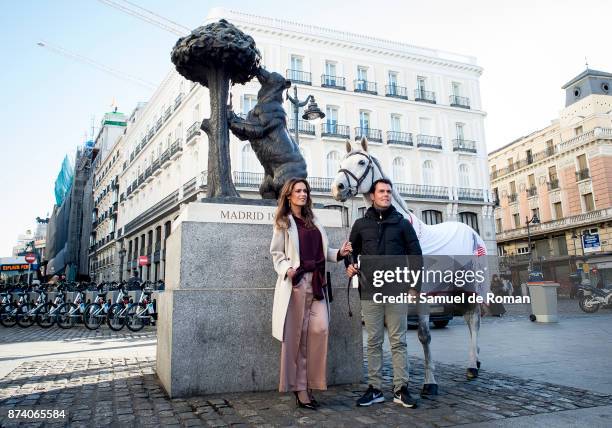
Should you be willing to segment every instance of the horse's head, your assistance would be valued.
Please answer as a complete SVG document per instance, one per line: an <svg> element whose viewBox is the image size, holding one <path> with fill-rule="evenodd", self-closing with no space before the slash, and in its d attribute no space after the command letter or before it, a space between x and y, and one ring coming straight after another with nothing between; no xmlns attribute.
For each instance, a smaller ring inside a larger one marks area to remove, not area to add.
<svg viewBox="0 0 612 428"><path fill-rule="evenodd" d="M354 149L349 141L346 142L346 147L347 153L340 163L340 168L331 186L332 194L335 200L344 201L351 197L368 192L374 180L374 165L372 157L368 152L367 138L363 137L361 141L361 149Z"/></svg>

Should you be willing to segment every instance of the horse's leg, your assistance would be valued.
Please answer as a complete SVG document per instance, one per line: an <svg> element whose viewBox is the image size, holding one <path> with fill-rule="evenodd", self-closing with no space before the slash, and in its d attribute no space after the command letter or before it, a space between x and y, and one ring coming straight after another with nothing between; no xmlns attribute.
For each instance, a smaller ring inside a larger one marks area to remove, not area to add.
<svg viewBox="0 0 612 428"><path fill-rule="evenodd" d="M438 395L438 386L436 382L434 374L435 368L435 364L431 356L431 348L430 350L431 336L429 326L429 313L423 314L419 313L418 332L418 338L422 345L424 354L424 382L421 393L421 396ZM419 302L417 305L421 305Z"/></svg>
<svg viewBox="0 0 612 428"><path fill-rule="evenodd" d="M480 305L474 304L470 309L465 312L464 317L470 333L469 354L469 358L467 372L467 379L473 379L478 377L478 371L480 367L479 354L478 338L480 326Z"/></svg>

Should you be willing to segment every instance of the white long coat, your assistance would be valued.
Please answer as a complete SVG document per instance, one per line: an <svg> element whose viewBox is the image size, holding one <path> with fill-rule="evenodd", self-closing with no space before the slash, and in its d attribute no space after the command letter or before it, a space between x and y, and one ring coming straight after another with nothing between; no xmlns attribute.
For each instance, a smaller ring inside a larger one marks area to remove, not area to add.
<svg viewBox="0 0 612 428"><path fill-rule="evenodd" d="M275 288L272 316L272 334L278 340L283 341L283 337L285 321L286 316L292 291L292 280L286 275L290 267L296 269L300 266L299 241L296 222L290 213L288 217L290 225L289 229L282 229L274 228L270 249L275 270L278 276ZM337 262L338 249L329 248L327 235L324 229L315 217L313 222L320 232L322 237L323 251L327 261ZM327 293L325 293L327 305ZM329 305L328 310L329 315Z"/></svg>

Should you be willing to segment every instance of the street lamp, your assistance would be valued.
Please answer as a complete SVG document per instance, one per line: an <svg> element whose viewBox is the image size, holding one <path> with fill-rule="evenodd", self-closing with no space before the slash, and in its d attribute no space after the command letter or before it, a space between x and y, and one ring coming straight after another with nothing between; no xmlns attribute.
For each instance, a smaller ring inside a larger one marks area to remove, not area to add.
<svg viewBox="0 0 612 428"><path fill-rule="evenodd" d="M294 121L295 141L299 146L299 128L298 124L299 120L299 109L309 104L302 117L303 119L315 124L325 117L325 114L321 111L316 103L313 95L308 95L304 101L299 101L297 93L297 86L294 84L294 95L292 98L287 90L287 99L290 101L294 108Z"/></svg>
<svg viewBox="0 0 612 428"><path fill-rule="evenodd" d="M529 225L532 224L539 224L540 222L539 218L538 218L537 214L534 214L532 218L530 220L526 215L526 222L528 237L529 260L528 273L528 275L530 275L532 271L533 267L533 263L531 247L531 242Z"/></svg>

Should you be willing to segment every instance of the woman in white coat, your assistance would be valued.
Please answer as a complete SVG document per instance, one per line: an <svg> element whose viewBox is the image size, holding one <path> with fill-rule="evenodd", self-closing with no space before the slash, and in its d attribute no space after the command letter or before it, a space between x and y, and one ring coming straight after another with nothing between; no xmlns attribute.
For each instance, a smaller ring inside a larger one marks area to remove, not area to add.
<svg viewBox="0 0 612 428"><path fill-rule="evenodd" d="M329 310L325 277L325 261L338 262L352 250L350 243L345 242L340 250L329 248L327 237L324 229L313 215L309 183L304 179L290 179L284 185L279 196L270 251L278 278L275 289L272 319L273 336L282 341L279 392L294 391L297 406L314 410L319 407L310 390L323 390L327 389L326 378L326 365L329 317Z"/></svg>

